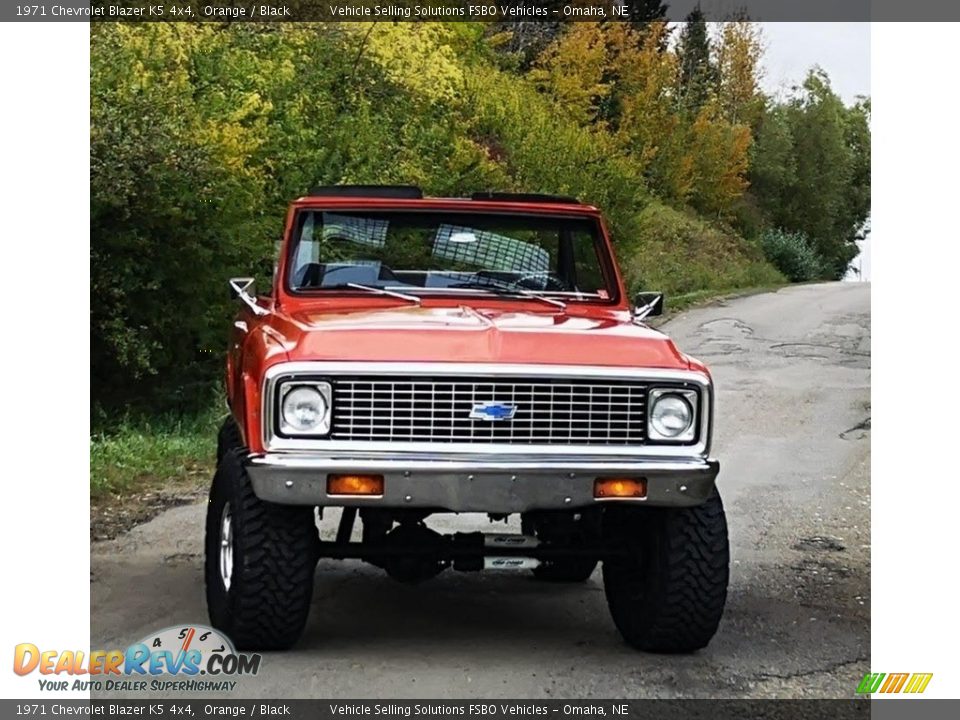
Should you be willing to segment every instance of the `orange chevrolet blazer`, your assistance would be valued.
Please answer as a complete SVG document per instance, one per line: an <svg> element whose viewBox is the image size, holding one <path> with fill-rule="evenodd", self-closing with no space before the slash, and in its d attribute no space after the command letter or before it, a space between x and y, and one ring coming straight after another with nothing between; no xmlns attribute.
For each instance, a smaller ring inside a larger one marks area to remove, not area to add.
<svg viewBox="0 0 960 720"><path fill-rule="evenodd" d="M628 644L649 652L690 652L706 645L718 628L726 597L729 557L725 515L715 484L720 464L710 456L713 386L709 370L643 321L663 310L662 294L642 292L630 303L600 211L569 197L488 192L465 198L426 198L418 188L402 186L323 186L292 203L271 288L258 296L251 277L229 281L238 305L227 352L226 387L230 413L221 429L206 522L206 587L211 622L244 649L284 649L296 643L307 621L318 558L365 560L403 582L424 582L444 570L526 572L539 581L585 582L602 563L602 580L613 621ZM486 513L492 521L518 516L513 532L438 533L424 522L436 513ZM317 517L339 508L337 538L320 540Z"/></svg>

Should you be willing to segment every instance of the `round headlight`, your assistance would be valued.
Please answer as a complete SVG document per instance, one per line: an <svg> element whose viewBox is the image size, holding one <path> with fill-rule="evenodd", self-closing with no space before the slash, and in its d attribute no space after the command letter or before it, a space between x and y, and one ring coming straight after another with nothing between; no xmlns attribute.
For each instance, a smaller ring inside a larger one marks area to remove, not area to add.
<svg viewBox="0 0 960 720"><path fill-rule="evenodd" d="M327 412L327 404L323 396L316 388L308 386L301 386L290 390L283 398L282 407L282 417L284 422L290 430L297 432L307 432L317 429L324 423Z"/></svg>
<svg viewBox="0 0 960 720"><path fill-rule="evenodd" d="M693 412L690 404L686 399L678 395L663 395L654 403L650 417L650 421L653 428L659 435L665 438L676 438L689 429L693 418Z"/></svg>

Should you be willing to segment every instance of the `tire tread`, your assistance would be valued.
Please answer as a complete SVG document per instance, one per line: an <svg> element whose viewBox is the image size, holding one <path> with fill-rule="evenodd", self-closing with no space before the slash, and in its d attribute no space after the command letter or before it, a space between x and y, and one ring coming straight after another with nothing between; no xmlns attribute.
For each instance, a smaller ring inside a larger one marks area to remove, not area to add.
<svg viewBox="0 0 960 720"><path fill-rule="evenodd" d="M241 461L241 450L233 449L226 452L218 468L211 494L211 511L208 515L208 548L206 560L207 592L212 624L229 635L239 649L277 650L289 648L298 640L305 626L311 604L314 574L317 560L318 536L314 521L312 508L278 505L262 501L255 495ZM219 554L212 552L219 537L219 512L223 505L214 501L219 490L227 493L236 524L233 579L227 603L222 603L210 594L223 593L219 572ZM211 546L209 536L212 531L215 542Z"/></svg>
<svg viewBox="0 0 960 720"><path fill-rule="evenodd" d="M626 641L641 650L666 653L692 652L706 646L716 632L725 606L729 576L729 548L725 515L719 493L715 492L703 505L680 510L660 511L645 508L632 516L621 516L616 531L633 543L636 551L643 559L640 563L604 562L603 574L608 603L615 623Z"/></svg>

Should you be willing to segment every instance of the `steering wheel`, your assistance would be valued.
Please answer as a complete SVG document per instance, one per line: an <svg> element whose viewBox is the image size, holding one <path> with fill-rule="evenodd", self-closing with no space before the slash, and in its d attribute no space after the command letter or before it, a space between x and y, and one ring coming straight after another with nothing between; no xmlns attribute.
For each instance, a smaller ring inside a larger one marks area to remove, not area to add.
<svg viewBox="0 0 960 720"><path fill-rule="evenodd" d="M553 291L563 291L567 290L566 284L550 271L535 271L523 275L509 284L527 289ZM543 279L543 282L534 287L530 287L529 281Z"/></svg>

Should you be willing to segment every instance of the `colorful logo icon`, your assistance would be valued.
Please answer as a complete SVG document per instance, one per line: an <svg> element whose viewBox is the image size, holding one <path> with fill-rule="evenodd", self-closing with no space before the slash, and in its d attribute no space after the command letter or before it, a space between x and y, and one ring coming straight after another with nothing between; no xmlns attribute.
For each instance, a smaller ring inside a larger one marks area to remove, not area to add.
<svg viewBox="0 0 960 720"><path fill-rule="evenodd" d="M861 681L856 692L860 694L887 693L895 693L916 694L923 693L933 676L933 673L867 673Z"/></svg>

